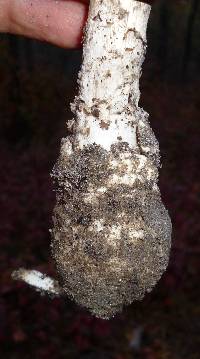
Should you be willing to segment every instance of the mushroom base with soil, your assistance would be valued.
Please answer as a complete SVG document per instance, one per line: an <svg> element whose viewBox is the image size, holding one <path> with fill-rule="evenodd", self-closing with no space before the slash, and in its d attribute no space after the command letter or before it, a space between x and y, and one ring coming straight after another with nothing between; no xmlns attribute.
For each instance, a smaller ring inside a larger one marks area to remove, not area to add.
<svg viewBox="0 0 200 359"><path fill-rule="evenodd" d="M146 29L150 12L150 5L134 0L91 0L83 48L83 62L79 77L79 93L71 107L75 115L68 125L70 136L62 140L61 152L52 174L55 186L57 203L54 210L52 236L52 252L58 271L60 288L55 284L56 292L67 295L99 318L109 318L121 310L123 306L141 298L153 288L167 267L171 242L171 222L167 211L162 203L158 184L158 170L160 166L159 146L148 121L148 114L138 106L140 96L139 81L146 48ZM45 289L42 282L39 287Z"/></svg>

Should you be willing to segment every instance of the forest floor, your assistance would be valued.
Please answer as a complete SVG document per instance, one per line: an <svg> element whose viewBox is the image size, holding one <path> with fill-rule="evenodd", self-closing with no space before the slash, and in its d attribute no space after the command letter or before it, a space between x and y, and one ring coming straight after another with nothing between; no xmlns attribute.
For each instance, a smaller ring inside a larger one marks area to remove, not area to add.
<svg viewBox="0 0 200 359"><path fill-rule="evenodd" d="M10 275L13 270L21 266L37 269L55 276L55 269L50 258L50 235L48 230L51 226L51 215L55 199L49 174L58 154L60 138L65 134L64 123L71 115L65 112L64 93L67 84L60 78L59 84L56 76L42 72L39 81L33 74L31 78L26 75L20 77L21 84L14 89L10 84L8 77L2 78L0 91L1 101L1 128L2 132L0 158L1 167L0 192L1 207L0 226L0 241L1 245L0 258L0 354L3 359L64 359L130 359L195 359L199 358L200 307L199 302L199 260L200 246L198 242L200 234L200 167L199 163L200 143L200 127L199 118L200 112L199 83L193 83L185 87L180 84L175 84L144 78L142 84L142 105L151 114L150 120L160 143L163 166L161 170L160 185L164 201L170 213L173 224L173 242L169 268L155 289L142 302L134 303L110 321L98 320L68 300L42 297L24 284L12 281ZM74 91L68 85L68 101L73 98ZM24 96L19 96L22 87ZM6 89L10 94L10 98L6 93Z"/></svg>

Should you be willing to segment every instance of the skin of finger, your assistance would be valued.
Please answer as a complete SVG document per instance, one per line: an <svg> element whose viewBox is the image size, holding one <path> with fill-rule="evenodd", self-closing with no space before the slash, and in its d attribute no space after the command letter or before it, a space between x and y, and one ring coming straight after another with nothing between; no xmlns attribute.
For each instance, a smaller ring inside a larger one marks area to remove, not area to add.
<svg viewBox="0 0 200 359"><path fill-rule="evenodd" d="M88 6L87 1L81 0L82 1L54 0L7 0L7 26L6 31L10 33L22 35L38 39L38 40L47 41L62 47L71 48L79 46L81 40L83 28L87 17Z"/></svg>
<svg viewBox="0 0 200 359"><path fill-rule="evenodd" d="M0 0L0 32L4 32L6 30L7 22L8 22L7 15L7 4L8 4L7 0Z"/></svg>

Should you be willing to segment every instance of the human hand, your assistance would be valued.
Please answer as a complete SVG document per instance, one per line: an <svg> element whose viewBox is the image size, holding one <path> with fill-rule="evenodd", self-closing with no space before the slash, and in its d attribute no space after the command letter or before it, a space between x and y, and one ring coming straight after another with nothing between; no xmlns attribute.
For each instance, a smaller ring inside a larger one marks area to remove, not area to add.
<svg viewBox="0 0 200 359"><path fill-rule="evenodd" d="M21 35L40 40L49 42L58 46L66 48L75 48L80 46L83 28L87 17L88 5L89 0L0 0L0 32L4 32Z"/></svg>

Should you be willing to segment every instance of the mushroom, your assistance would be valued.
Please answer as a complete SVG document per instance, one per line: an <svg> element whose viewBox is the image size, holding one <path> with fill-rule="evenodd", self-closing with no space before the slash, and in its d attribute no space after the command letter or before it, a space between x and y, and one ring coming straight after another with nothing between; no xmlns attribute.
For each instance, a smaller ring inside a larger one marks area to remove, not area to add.
<svg viewBox="0 0 200 359"><path fill-rule="evenodd" d="M79 92L71 107L75 117L68 123L70 135L62 140L60 155L52 173L56 191L56 204L53 217L52 242L52 254L56 264L59 281L50 285L51 293L67 295L80 305L86 308L97 317L110 318L134 300L141 300L146 292L150 292L158 281L168 265L171 240L171 223L168 213L163 204L158 186L158 170L160 166L159 146L148 120L148 115L138 104L140 96L139 81L146 48L146 30L151 7L148 3L132 0L91 0L87 24L85 29L82 67L78 77ZM30 271L22 270L21 274L15 271L14 277L24 279L24 273L30 275ZM45 291L44 283L32 280L31 284ZM36 277L44 281L44 278L35 272Z"/></svg>

